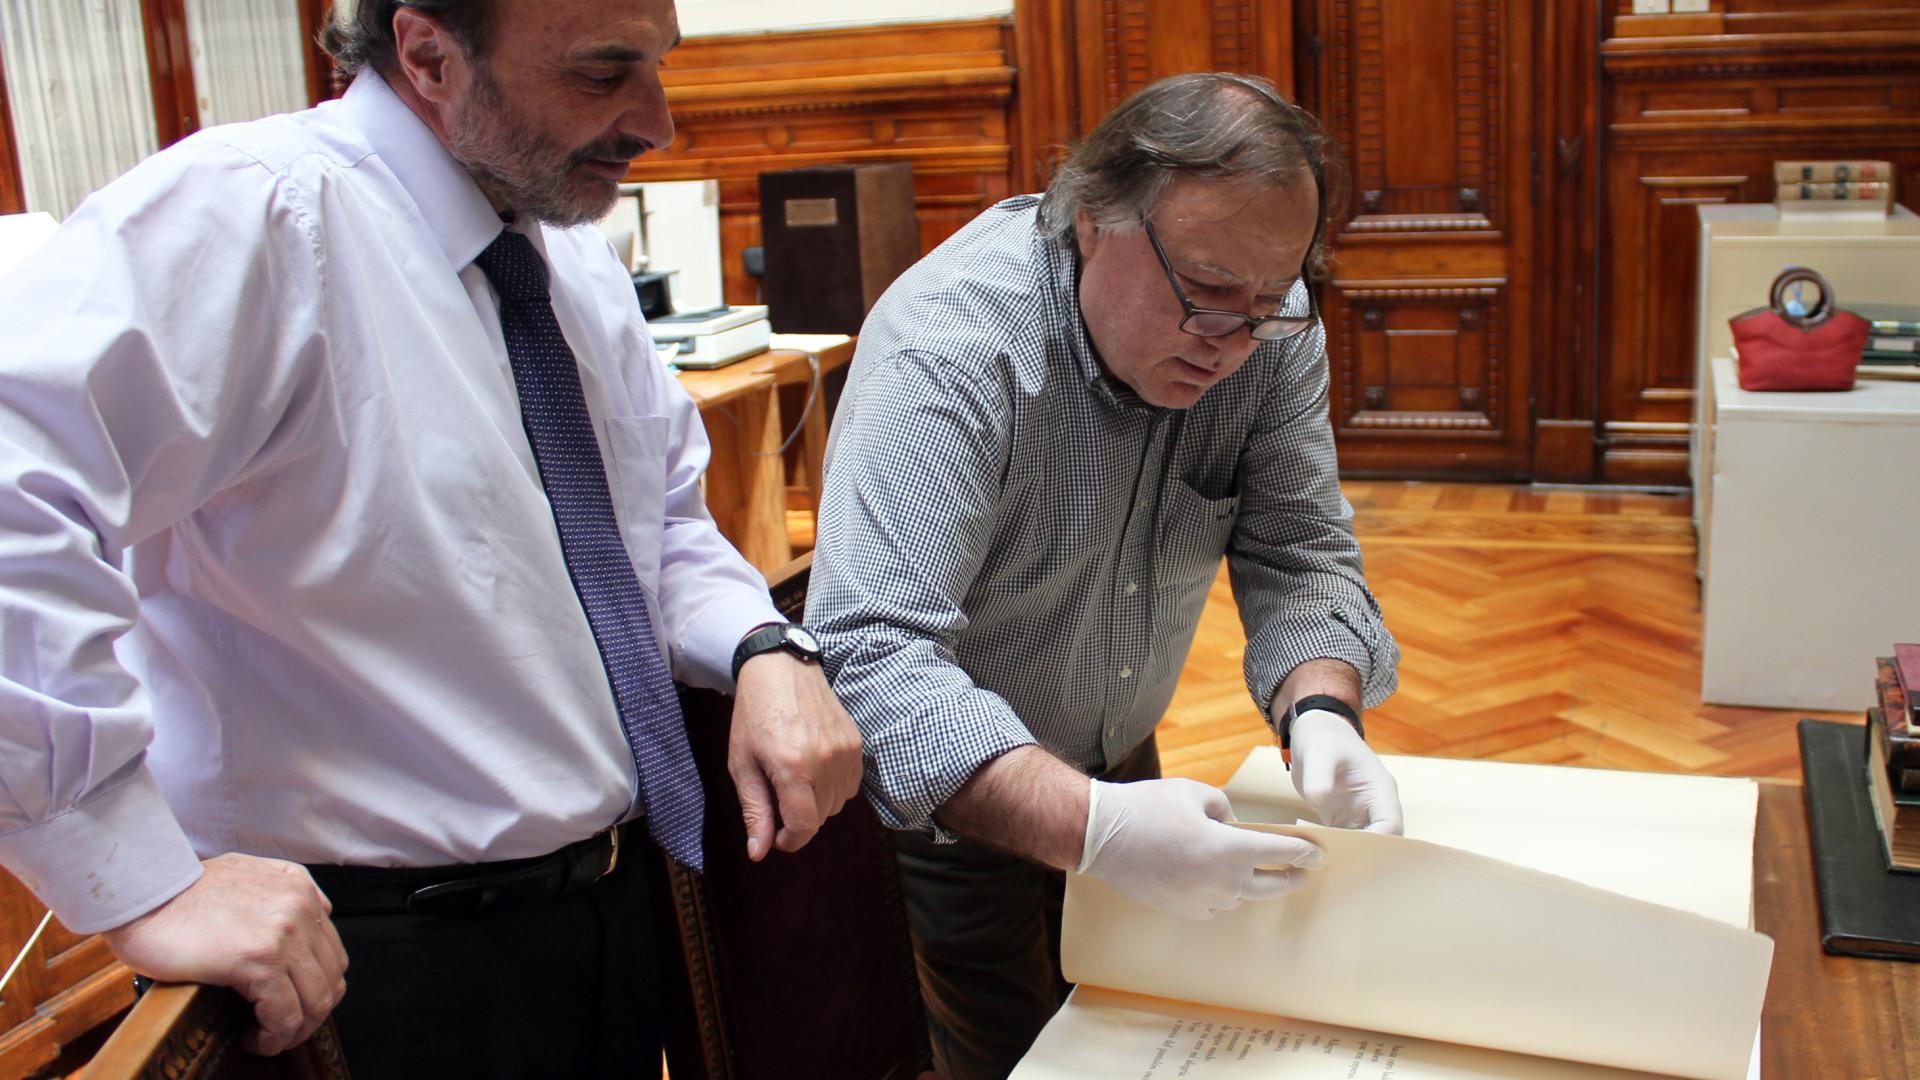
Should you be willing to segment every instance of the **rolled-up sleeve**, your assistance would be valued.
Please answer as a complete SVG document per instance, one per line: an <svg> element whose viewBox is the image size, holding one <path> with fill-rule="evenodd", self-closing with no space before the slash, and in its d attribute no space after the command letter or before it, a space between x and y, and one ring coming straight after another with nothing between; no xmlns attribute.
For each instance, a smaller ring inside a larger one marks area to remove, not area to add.
<svg viewBox="0 0 1920 1080"><path fill-rule="evenodd" d="M1340 490L1328 405L1329 377L1322 330L1318 326L1295 343L1285 362L1276 365L1260 416L1240 458L1242 503L1228 554L1230 577L1248 640L1244 666L1249 691L1264 713L1286 675L1307 660L1332 659L1349 663L1361 676L1365 708L1380 704L1395 689L1398 649L1365 579L1361 553L1352 529L1352 512Z"/></svg>
<svg viewBox="0 0 1920 1080"><path fill-rule="evenodd" d="M807 622L821 639L834 688L861 729L867 745L866 791L884 821L893 828L953 838L933 822L934 812L982 766L999 755L1036 740L1002 697L979 687L955 661L955 639L967 627L963 601L979 572L990 537L1008 454L1008 393L988 380L957 372L937 357L906 353L856 358L856 372L835 422L809 594Z"/></svg>

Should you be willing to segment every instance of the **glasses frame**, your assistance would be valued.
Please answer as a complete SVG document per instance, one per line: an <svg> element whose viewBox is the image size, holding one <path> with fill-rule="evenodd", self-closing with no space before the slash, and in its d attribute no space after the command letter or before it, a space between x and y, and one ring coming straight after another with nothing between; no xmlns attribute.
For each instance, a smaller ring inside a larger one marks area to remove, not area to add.
<svg viewBox="0 0 1920 1080"><path fill-rule="evenodd" d="M1290 339L1310 328L1320 317L1312 287L1307 287L1308 313L1305 317L1281 315L1274 313L1255 317L1231 310L1201 307L1193 303L1184 291L1148 217L1142 213L1140 220L1183 312L1180 328L1185 333L1204 338L1224 337L1237 332L1243 324L1255 341L1278 341ZM1192 323L1200 316L1225 317L1238 320L1240 324L1219 332L1209 333L1193 328ZM1317 245L1318 226L1316 222L1315 241Z"/></svg>

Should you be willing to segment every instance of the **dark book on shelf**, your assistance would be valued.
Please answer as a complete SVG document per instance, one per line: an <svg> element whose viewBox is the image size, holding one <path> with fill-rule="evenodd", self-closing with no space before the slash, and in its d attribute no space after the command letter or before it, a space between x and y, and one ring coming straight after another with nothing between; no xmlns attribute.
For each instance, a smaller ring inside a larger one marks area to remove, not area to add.
<svg viewBox="0 0 1920 1080"><path fill-rule="evenodd" d="M1908 337L1920 336L1920 304L1858 303L1848 302L1847 309L1867 320L1874 335Z"/></svg>
<svg viewBox="0 0 1920 1080"><path fill-rule="evenodd" d="M1810 838L1820 911L1821 941L1828 953L1920 961L1920 875L1889 872L1871 802L1866 770L1868 730L1864 725L1804 719L1798 725Z"/></svg>
<svg viewBox="0 0 1920 1080"><path fill-rule="evenodd" d="M1920 727L1913 712L1913 702L1897 676L1893 657L1883 657L1876 660L1876 699L1884 718L1882 752L1889 766L1889 774L1896 787L1903 791L1920 792Z"/></svg>

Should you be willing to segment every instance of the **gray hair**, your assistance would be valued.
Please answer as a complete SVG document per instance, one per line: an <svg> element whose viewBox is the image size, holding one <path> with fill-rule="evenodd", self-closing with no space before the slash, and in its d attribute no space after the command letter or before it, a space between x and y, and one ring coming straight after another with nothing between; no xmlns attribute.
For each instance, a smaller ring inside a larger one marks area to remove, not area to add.
<svg viewBox="0 0 1920 1080"><path fill-rule="evenodd" d="M1319 217L1307 261L1310 272L1322 268L1325 224L1330 219L1329 174L1339 167L1330 140L1312 115L1286 99L1264 78L1229 73L1190 73L1165 78L1145 87L1108 114L1062 163L1043 199L1039 213L1040 231L1059 240L1072 235L1078 214L1083 211L1101 228L1130 229L1151 212L1176 175L1245 180L1276 187L1293 184L1303 170L1310 173L1319 195Z"/></svg>
<svg viewBox="0 0 1920 1080"><path fill-rule="evenodd" d="M492 0L352 0L346 3L335 2L333 14L320 35L320 44L349 78L368 66L386 76L397 70L397 53L393 22L399 8L409 8L436 19L454 36L470 58L481 55L490 29L494 5Z"/></svg>

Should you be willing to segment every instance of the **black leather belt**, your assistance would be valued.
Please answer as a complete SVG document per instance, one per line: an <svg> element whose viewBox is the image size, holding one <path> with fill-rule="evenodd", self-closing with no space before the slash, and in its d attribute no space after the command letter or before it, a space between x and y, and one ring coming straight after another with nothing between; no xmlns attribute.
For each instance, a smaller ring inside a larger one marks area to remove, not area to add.
<svg viewBox="0 0 1920 1080"><path fill-rule="evenodd" d="M332 902L335 916L407 913L458 915L546 901L580 890L613 873L619 862L622 834L628 826L622 825L603 831L546 856L473 865L414 868L314 865L307 867L314 880Z"/></svg>

